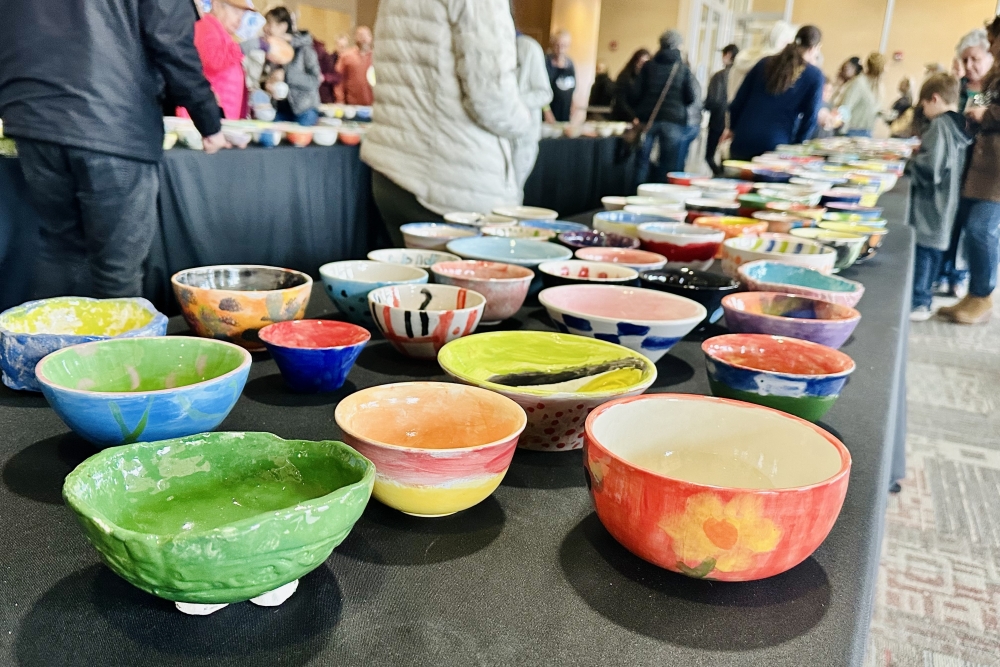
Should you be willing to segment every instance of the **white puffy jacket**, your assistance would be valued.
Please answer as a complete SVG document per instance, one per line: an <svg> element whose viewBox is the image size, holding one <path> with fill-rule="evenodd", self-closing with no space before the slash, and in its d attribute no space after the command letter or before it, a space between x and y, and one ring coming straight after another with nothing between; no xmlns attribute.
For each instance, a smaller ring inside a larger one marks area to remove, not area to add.
<svg viewBox="0 0 1000 667"><path fill-rule="evenodd" d="M361 156L366 163L415 196L425 208L441 214L453 211L490 211L494 206L518 204L522 197L513 168L511 142L530 132L531 119L519 95L516 68L515 33L508 0L381 0L377 16L374 57L376 79L373 123L363 142Z"/></svg>

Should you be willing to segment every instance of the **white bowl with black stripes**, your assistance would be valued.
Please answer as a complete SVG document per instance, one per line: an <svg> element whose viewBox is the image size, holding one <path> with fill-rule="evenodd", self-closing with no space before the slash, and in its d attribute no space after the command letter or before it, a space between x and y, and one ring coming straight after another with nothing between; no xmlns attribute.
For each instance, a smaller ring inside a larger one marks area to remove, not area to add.
<svg viewBox="0 0 1000 667"><path fill-rule="evenodd" d="M475 332L482 318L486 303L486 297L475 291L453 286L432 284L411 284L385 287L371 291L368 296L369 309L376 324L387 340L403 355L420 359L435 359L439 350L447 343Z"/></svg>

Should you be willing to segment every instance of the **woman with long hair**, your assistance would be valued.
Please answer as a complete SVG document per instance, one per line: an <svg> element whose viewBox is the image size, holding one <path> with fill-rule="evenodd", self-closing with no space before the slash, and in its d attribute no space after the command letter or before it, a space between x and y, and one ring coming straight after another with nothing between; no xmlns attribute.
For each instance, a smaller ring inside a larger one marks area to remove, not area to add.
<svg viewBox="0 0 1000 667"><path fill-rule="evenodd" d="M772 150L779 144L800 143L812 135L816 127L818 113L822 103L824 76L815 63L819 56L822 33L816 26L807 25L798 30L794 41L777 54L763 59L752 68L743 82L730 106L730 127L733 137L730 152L733 159L747 160Z"/></svg>
<svg viewBox="0 0 1000 667"><path fill-rule="evenodd" d="M841 104L842 114L846 118L844 128L846 136L871 137L878 116L885 60L881 54L873 52L867 58L863 75L855 77L845 88Z"/></svg>
<svg viewBox="0 0 1000 667"><path fill-rule="evenodd" d="M642 68L650 59L651 55L647 49L641 48L635 52L620 73L615 82L615 94L613 102L611 118L615 121L634 123L638 121L637 115L629 100L632 87Z"/></svg>

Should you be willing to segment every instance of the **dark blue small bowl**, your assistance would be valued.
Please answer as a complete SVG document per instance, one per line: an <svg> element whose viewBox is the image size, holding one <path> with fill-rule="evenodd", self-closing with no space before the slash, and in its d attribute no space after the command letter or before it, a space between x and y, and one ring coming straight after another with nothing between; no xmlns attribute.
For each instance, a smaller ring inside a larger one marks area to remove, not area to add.
<svg viewBox="0 0 1000 667"><path fill-rule="evenodd" d="M571 231L560 233L557 237L559 243L574 250L587 247L611 247L629 249L638 249L640 245L639 239L616 234L597 231Z"/></svg>
<svg viewBox="0 0 1000 667"><path fill-rule="evenodd" d="M260 330L260 338L271 354L289 388L296 393L320 393L336 391L342 387L352 367L371 336L370 332L362 327L340 321L318 320L296 320L275 323Z"/></svg>

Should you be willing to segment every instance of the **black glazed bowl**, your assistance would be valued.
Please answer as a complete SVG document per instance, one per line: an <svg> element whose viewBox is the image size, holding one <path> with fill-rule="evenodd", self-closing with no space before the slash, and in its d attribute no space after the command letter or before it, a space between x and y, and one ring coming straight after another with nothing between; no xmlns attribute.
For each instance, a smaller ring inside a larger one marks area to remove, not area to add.
<svg viewBox="0 0 1000 667"><path fill-rule="evenodd" d="M703 305L708 313L706 322L713 323L720 319L723 313L721 305L723 297L740 290L740 282L720 274L686 268L653 270L640 273L640 281L642 287L666 292L691 299Z"/></svg>
<svg viewBox="0 0 1000 667"><path fill-rule="evenodd" d="M639 239L616 234L597 231L571 231L558 234L557 239L561 244L574 250L587 247L610 247L630 249L638 249L640 245Z"/></svg>

